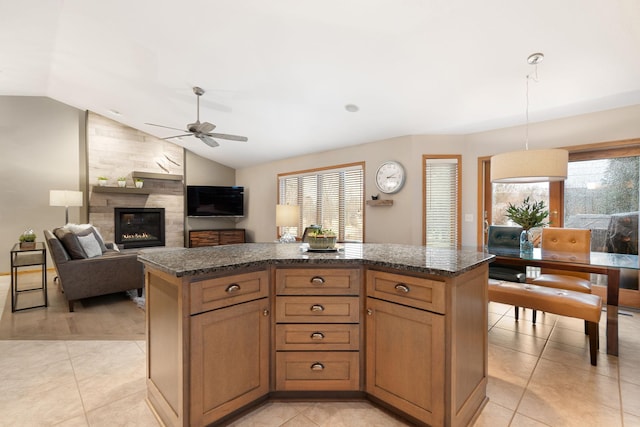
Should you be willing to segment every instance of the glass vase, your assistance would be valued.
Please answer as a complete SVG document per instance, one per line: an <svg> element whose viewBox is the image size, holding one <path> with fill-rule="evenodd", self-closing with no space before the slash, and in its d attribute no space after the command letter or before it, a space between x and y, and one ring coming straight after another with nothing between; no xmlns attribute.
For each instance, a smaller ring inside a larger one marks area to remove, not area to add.
<svg viewBox="0 0 640 427"><path fill-rule="evenodd" d="M533 236L531 230L522 230L520 237L520 251L521 255L532 255L534 246L533 241Z"/></svg>

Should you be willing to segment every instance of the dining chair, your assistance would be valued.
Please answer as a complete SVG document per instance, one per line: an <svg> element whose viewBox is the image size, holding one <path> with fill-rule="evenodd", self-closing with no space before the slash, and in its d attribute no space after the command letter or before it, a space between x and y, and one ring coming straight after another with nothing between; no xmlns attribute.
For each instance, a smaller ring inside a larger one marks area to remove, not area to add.
<svg viewBox="0 0 640 427"><path fill-rule="evenodd" d="M490 225L488 229L487 244L487 251L496 255L519 256L519 241L522 227L516 226ZM493 279L524 283L526 279L526 267L522 267L509 265L502 265L495 262L489 263L489 277Z"/></svg>
<svg viewBox="0 0 640 427"><path fill-rule="evenodd" d="M542 228L541 246L542 258L567 262L588 263L590 258L591 246L591 230L586 229L551 227ZM540 276L532 280L533 284L552 288L568 290L585 293L591 293L590 273L557 269L542 268ZM536 320L535 310L533 316L533 324Z"/></svg>
<svg viewBox="0 0 640 427"><path fill-rule="evenodd" d="M520 250L520 236L523 229L519 226L490 225L488 229L487 240L487 251L496 255L519 256ZM489 263L489 277L490 279L522 283L526 283L526 266L503 265L495 262ZM515 305L515 315L516 321L519 317L519 307Z"/></svg>

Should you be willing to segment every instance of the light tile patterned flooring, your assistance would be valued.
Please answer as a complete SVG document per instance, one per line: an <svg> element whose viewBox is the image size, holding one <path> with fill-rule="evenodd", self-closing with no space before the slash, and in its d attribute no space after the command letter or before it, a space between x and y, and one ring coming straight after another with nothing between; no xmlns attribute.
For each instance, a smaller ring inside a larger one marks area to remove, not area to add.
<svg viewBox="0 0 640 427"><path fill-rule="evenodd" d="M489 401L476 421L474 426L640 426L640 314L628 311L620 317L620 358L607 356L604 348L600 349L598 367L592 367L589 363L587 342L581 321L547 314L538 314L538 324L534 327L528 319L531 313L528 309L519 322L514 322L512 307L491 303L489 320ZM145 401L145 346L143 341L25 341L0 341L0 426L159 426ZM234 427L257 426L316 427L401 426L406 424L365 402L337 403L273 402L262 406L235 422ZM0 277L0 309L7 293L6 280ZM601 323L601 339L604 345L604 314Z"/></svg>

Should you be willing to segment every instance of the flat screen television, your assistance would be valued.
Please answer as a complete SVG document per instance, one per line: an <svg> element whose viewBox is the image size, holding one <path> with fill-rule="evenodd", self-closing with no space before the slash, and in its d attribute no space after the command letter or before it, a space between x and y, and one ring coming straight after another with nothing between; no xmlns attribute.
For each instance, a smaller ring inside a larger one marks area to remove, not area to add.
<svg viewBox="0 0 640 427"><path fill-rule="evenodd" d="M244 187L240 186L197 186L189 185L187 188L187 216L194 217L240 217L244 216Z"/></svg>

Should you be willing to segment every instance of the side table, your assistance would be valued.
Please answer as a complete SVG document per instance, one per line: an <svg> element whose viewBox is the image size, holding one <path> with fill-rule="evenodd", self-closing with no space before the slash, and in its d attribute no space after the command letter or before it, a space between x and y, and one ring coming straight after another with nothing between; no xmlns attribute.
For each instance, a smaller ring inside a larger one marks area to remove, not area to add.
<svg viewBox="0 0 640 427"><path fill-rule="evenodd" d="M47 285L46 256L46 248L44 242L35 242L34 247L28 249L20 247L19 243L15 244L11 251L11 302L12 312L29 309L48 306ZM24 289L18 289L18 269L22 267L30 267L32 266L40 266L42 275L41 278L41 286ZM43 304L17 308L17 303L18 295L25 292L32 292L35 291L43 291Z"/></svg>

